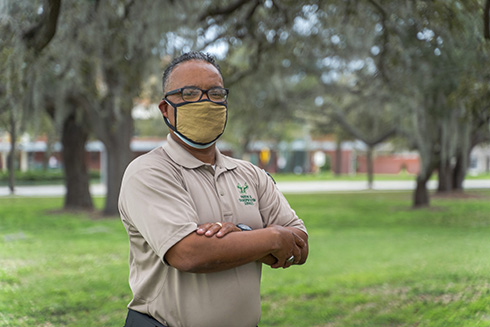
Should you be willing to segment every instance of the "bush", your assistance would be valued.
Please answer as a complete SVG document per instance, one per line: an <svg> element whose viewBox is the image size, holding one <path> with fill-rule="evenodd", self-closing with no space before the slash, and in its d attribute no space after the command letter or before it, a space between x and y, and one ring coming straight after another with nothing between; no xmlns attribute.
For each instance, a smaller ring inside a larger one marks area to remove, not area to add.
<svg viewBox="0 0 490 327"><path fill-rule="evenodd" d="M47 183L62 183L64 180L64 172L60 169L50 169L45 171L43 170L32 170L24 172L18 171L15 172L15 180L16 184ZM8 183L8 172L0 172L0 184L4 184ZM100 179L100 171L90 171L90 179Z"/></svg>

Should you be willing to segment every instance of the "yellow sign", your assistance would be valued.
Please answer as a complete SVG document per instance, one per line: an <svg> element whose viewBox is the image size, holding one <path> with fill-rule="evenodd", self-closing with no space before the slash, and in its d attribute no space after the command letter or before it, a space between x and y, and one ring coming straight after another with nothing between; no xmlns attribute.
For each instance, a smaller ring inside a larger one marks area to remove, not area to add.
<svg viewBox="0 0 490 327"><path fill-rule="evenodd" d="M263 148L260 152L260 160L262 164L267 165L269 163L271 155L270 150L269 148Z"/></svg>

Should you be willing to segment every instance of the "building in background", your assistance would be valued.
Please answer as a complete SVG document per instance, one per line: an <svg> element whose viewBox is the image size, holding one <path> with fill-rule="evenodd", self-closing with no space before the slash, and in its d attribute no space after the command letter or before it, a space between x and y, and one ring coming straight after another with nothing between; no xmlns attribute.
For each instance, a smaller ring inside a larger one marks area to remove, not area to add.
<svg viewBox="0 0 490 327"><path fill-rule="evenodd" d="M479 145L474 148L471 153L469 162L468 173L474 175L485 173L490 173L490 144L486 144L484 145Z"/></svg>
<svg viewBox="0 0 490 327"><path fill-rule="evenodd" d="M250 144L243 158L272 173L294 173L299 174L326 171L338 172L342 174L367 173L366 148L362 143L357 141L350 141L342 142L339 149L335 138L330 136L316 139L298 139L291 142L282 141L278 143L259 141ZM46 140L42 138L32 141L25 137L18 142L17 160L18 169L22 171L43 169L47 165L48 169L62 168L61 143L54 143L49 149ZM374 174L398 174L404 172L411 174L417 174L419 169L419 157L416 152L402 151L396 151L390 143L377 146L373 156ZM86 145L86 159L90 170L100 171L103 176L106 163L106 153L103 143L99 141L89 141ZM490 173L490 145L475 147L470 156L469 169L470 174ZM131 150L136 157L166 143L166 139L160 138L134 138L131 143ZM1 137L0 142L0 170L7 171L7 156L10 149L10 145L6 137ZM233 150L229 144L219 141L218 145L222 153L233 156Z"/></svg>

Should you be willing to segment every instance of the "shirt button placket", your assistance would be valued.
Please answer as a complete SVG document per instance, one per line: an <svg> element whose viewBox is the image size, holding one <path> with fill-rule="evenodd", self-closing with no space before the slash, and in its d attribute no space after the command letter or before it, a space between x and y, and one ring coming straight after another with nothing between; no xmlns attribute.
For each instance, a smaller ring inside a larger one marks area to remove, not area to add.
<svg viewBox="0 0 490 327"><path fill-rule="evenodd" d="M218 181L219 175L217 174L215 174L215 180L214 178L215 186L215 187L219 196L223 197L224 196L224 192L222 188L219 186L219 182Z"/></svg>

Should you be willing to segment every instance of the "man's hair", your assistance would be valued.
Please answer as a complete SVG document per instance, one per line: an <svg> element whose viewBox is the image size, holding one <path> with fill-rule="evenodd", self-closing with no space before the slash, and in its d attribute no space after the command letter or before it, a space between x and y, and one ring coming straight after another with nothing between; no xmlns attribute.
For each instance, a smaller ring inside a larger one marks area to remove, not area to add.
<svg viewBox="0 0 490 327"><path fill-rule="evenodd" d="M204 53L199 51L193 51L185 53L178 57L173 59L172 61L165 70L163 74L162 80L162 84L163 90L165 93L170 74L174 69L177 66L182 63L193 60L199 60L207 62L213 65L218 71L221 76L221 70L214 57L208 53Z"/></svg>

